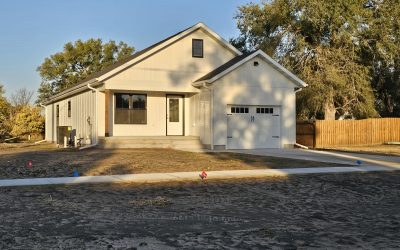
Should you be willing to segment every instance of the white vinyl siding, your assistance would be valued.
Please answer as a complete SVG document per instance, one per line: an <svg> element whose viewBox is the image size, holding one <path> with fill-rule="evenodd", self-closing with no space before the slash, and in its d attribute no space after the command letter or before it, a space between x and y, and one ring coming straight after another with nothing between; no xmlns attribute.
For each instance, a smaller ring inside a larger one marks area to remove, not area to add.
<svg viewBox="0 0 400 250"><path fill-rule="evenodd" d="M110 113L112 117L112 126L110 126L110 136L166 136L166 93L143 93L147 95L147 124L115 124L115 96L113 93L110 108ZM121 94L121 91L117 92Z"/></svg>
<svg viewBox="0 0 400 250"><path fill-rule="evenodd" d="M47 106L46 107L47 112L50 116L50 110L55 109L52 112L53 119L47 119L49 117L46 117L46 125L50 127L46 129L46 140L51 141L56 141L56 130L57 132L56 123L56 106L59 105L59 126L71 126L73 130L75 130L76 135L86 139L88 137L91 139L92 143L96 143L96 137L97 127L96 120L97 122L96 111L96 92L90 90L73 96L69 98L54 103ZM72 102L71 103L71 117L68 117L68 101Z"/></svg>
<svg viewBox="0 0 400 250"><path fill-rule="evenodd" d="M55 120L55 106L52 104L45 106L45 140L49 142L54 142L55 140L56 139L52 139L55 137L54 132L53 124Z"/></svg>
<svg viewBox="0 0 400 250"><path fill-rule="evenodd" d="M214 118L213 125L213 141L214 145L227 145L227 105L261 106L280 107L281 122L280 123L281 143L280 147L294 144L296 140L296 121L294 84L287 78L269 64L259 57L255 57L238 68L219 79L213 83L214 102L213 105ZM256 60L260 66L253 67Z"/></svg>

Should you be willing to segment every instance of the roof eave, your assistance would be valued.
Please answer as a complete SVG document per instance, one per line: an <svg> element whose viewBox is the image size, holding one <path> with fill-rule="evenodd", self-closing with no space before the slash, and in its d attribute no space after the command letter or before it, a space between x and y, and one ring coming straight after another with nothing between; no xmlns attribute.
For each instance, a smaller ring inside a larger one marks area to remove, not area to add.
<svg viewBox="0 0 400 250"><path fill-rule="evenodd" d="M234 64L230 67L228 68L216 75L211 78L200 81L194 82L197 83L201 83L205 82L209 84L211 84L220 78L239 67L240 66L253 58L259 55L263 57L270 63L279 71L294 82L297 85L302 88L309 86L303 81L295 75L278 63L261 50L259 50L254 53L253 53Z"/></svg>
<svg viewBox="0 0 400 250"><path fill-rule="evenodd" d="M94 87L99 85L103 83L100 82L96 80L98 79L95 78L82 83L59 93L53 96L44 102L43 103L44 105L48 105L60 100L67 98L72 95L79 93L86 90L87 89L89 89L87 85L90 84L96 83L95 85L91 85Z"/></svg>

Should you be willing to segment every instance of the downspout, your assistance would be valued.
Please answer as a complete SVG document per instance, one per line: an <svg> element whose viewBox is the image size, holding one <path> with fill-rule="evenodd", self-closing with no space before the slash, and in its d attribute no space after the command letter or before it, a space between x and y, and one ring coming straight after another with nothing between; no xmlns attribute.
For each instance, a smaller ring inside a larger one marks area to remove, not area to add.
<svg viewBox="0 0 400 250"><path fill-rule="evenodd" d="M303 90L303 88L299 88L293 92L297 93Z"/></svg>
<svg viewBox="0 0 400 250"><path fill-rule="evenodd" d="M294 145L303 149L310 149L308 147L303 145L296 142ZM295 94L303 90L303 88L300 88L294 91L295 93Z"/></svg>
<svg viewBox="0 0 400 250"><path fill-rule="evenodd" d="M210 140L210 144L211 150L214 150L214 136L213 132L214 122L213 124L214 118L214 95L213 88L210 87L206 85L206 82L204 82L202 86L207 89L210 90L211 99L210 116L210 133L211 137Z"/></svg>
<svg viewBox="0 0 400 250"><path fill-rule="evenodd" d="M95 101L96 103L96 135L96 142L93 144L85 146L80 148L80 150L89 148L96 147L98 144L98 122L99 124L98 117L98 111L99 113L98 106L98 89L94 88L88 82L87 86L89 89L95 91L96 95Z"/></svg>
<svg viewBox="0 0 400 250"><path fill-rule="evenodd" d="M45 124L46 122L46 117L47 119L46 114L46 106L44 105L40 102L39 105L40 106L43 108L44 108L45 118ZM42 142L45 142L47 140L45 139L43 140L39 141L34 143L34 144L38 144ZM45 137L46 139L46 130L45 132Z"/></svg>

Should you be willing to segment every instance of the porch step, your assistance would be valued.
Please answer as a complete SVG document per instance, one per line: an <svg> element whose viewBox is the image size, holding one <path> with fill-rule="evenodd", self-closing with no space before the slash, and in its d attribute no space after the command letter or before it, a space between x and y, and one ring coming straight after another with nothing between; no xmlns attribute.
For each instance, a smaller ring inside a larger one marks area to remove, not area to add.
<svg viewBox="0 0 400 250"><path fill-rule="evenodd" d="M134 137L118 136L113 137L107 137L103 139L100 139L99 144L100 147L109 149L116 148L161 148L186 149L203 149L203 146L200 141L200 138L195 136L144 136Z"/></svg>

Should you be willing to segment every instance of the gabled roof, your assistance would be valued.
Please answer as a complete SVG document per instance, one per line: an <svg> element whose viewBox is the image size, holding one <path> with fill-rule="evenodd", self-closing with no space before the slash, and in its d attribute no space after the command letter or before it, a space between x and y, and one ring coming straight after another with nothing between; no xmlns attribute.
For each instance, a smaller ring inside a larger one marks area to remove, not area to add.
<svg viewBox="0 0 400 250"><path fill-rule="evenodd" d="M253 51L253 52L243 54L235 57L229 61L215 69L202 77L196 80L195 82L200 82L205 81L211 79L215 76L223 72L228 69L234 65L238 63L247 57L256 52L257 51Z"/></svg>
<svg viewBox="0 0 400 250"><path fill-rule="evenodd" d="M257 56L261 56L264 60L277 70L283 74L290 79L300 87L305 87L308 85L300 79L295 75L278 63L265 53L261 50L257 50L250 53L243 54L238 56L234 58L217 68L200 78L193 82L192 86L200 86L204 83L210 84L214 82L222 77L240 66L246 62Z"/></svg>
<svg viewBox="0 0 400 250"><path fill-rule="evenodd" d="M53 102L69 96L75 93L83 91L89 88L88 87L87 84L101 84L100 82L110 77L140 61L147 57L152 55L161 49L173 43L197 30L201 29L208 33L216 39L225 47L230 50L237 55L242 55L242 53L220 36L203 23L199 22L197 24L179 32L156 43L132 55L109 66L98 72L93 73L76 85L61 92L51 97L45 104L49 104Z"/></svg>

